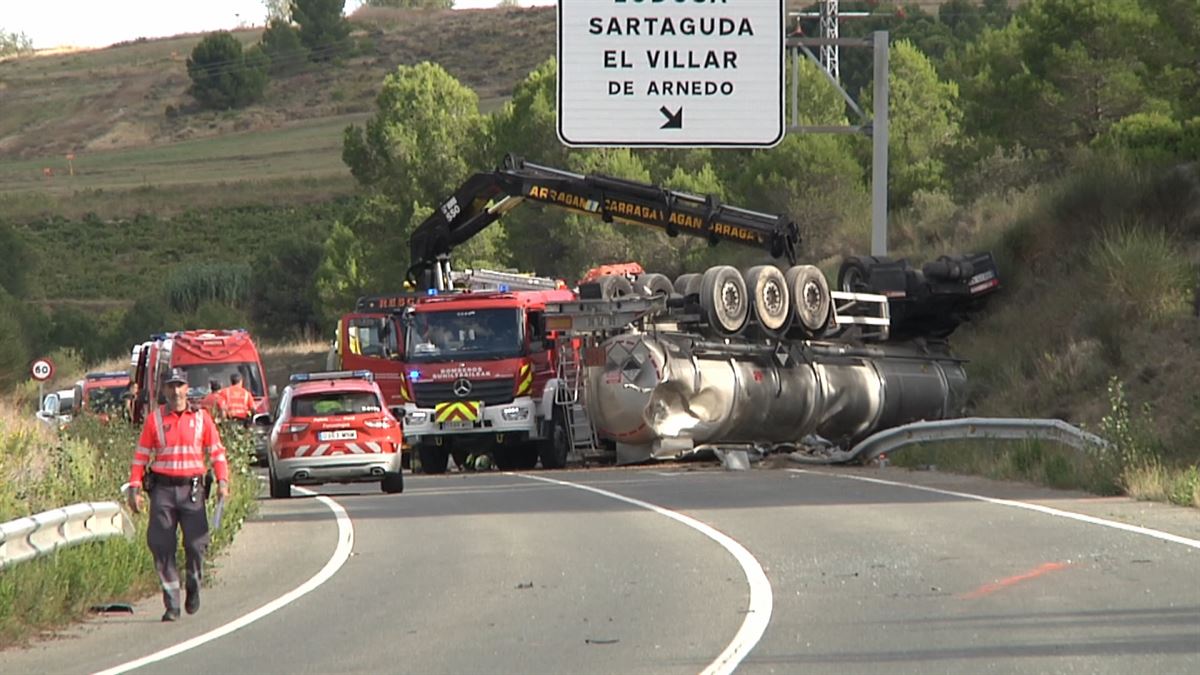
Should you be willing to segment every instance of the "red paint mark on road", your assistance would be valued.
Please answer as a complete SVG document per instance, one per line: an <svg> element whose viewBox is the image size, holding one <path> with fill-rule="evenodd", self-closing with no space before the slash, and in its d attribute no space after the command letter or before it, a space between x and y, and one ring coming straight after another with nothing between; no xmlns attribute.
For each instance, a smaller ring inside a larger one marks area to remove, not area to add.
<svg viewBox="0 0 1200 675"><path fill-rule="evenodd" d="M1033 579L1051 572L1063 570L1069 567L1069 563L1049 562L1025 573L1004 578L992 583L985 584L974 590L961 596L962 599L975 599L986 596L1015 584Z"/></svg>

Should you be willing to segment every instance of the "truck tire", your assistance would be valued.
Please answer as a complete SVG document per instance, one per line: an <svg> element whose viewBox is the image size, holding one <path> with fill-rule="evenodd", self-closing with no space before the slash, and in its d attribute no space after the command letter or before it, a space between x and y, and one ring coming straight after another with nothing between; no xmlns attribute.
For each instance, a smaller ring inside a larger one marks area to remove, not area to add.
<svg viewBox="0 0 1200 675"><path fill-rule="evenodd" d="M785 274L787 284L791 292L795 318L811 334L816 334L827 325L831 311L831 298L828 282L820 269L812 265L801 265L790 268Z"/></svg>
<svg viewBox="0 0 1200 675"><path fill-rule="evenodd" d="M556 408L553 415L550 432L547 438L538 443L538 454L543 469L560 469L565 468L570 450L565 418L560 410Z"/></svg>
<svg viewBox="0 0 1200 675"><path fill-rule="evenodd" d="M647 273L639 276L634 284L634 290L640 295L651 297L658 295L669 295L675 291L674 287L669 278L662 274L654 273Z"/></svg>
<svg viewBox="0 0 1200 675"><path fill-rule="evenodd" d="M837 288L844 292L870 292L868 281L870 267L878 262L877 258L869 256L857 257L852 256L844 259L839 268L837 282Z"/></svg>
<svg viewBox="0 0 1200 675"><path fill-rule="evenodd" d="M286 499L291 497L291 484L290 480L278 478L275 472L272 468L269 472L269 489L271 498L278 499Z"/></svg>
<svg viewBox="0 0 1200 675"><path fill-rule="evenodd" d="M681 275L676 278L673 285L676 293L686 296L690 294L699 292L699 282L702 275L695 273L687 273Z"/></svg>
<svg viewBox="0 0 1200 675"><path fill-rule="evenodd" d="M758 324L768 335L777 336L783 334L789 326L793 314L790 288L783 272L773 265L759 265L751 268L746 272L745 280Z"/></svg>
<svg viewBox="0 0 1200 675"><path fill-rule="evenodd" d="M720 335L731 336L740 333L747 323L750 304L745 281L737 269L730 266L716 266L706 270L701 279L700 288L700 300L710 327Z"/></svg>
<svg viewBox="0 0 1200 675"><path fill-rule="evenodd" d="M393 473L388 472L384 474L381 484L382 491L387 494L395 494L402 493L404 488L403 474L399 472Z"/></svg>
<svg viewBox="0 0 1200 675"><path fill-rule="evenodd" d="M449 457L449 452L447 448L431 444L423 444L418 446L418 455L420 460L423 474L444 474L447 469Z"/></svg>
<svg viewBox="0 0 1200 675"><path fill-rule="evenodd" d="M599 285L601 292L601 297L606 300L620 299L634 295L634 290L632 285L628 279L622 276L611 275L598 278L595 282Z"/></svg>

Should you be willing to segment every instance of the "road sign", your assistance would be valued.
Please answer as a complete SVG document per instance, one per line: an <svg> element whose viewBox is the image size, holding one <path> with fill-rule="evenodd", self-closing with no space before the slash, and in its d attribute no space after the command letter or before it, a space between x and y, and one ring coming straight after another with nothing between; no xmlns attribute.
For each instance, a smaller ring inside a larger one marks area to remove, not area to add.
<svg viewBox="0 0 1200 675"><path fill-rule="evenodd" d="M776 145L784 136L783 77L784 55L784 0L558 0L558 135L564 144L574 146L725 147L764 147Z"/></svg>
<svg viewBox="0 0 1200 675"><path fill-rule="evenodd" d="M55 369L51 360L47 358L43 358L35 361L31 367L31 374L34 379L40 382L48 381L53 376Z"/></svg>

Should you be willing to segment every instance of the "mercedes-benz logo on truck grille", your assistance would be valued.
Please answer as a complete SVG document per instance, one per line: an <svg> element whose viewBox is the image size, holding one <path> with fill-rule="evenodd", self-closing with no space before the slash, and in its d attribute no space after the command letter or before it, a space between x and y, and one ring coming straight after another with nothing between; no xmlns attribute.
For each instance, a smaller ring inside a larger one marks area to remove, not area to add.
<svg viewBox="0 0 1200 675"><path fill-rule="evenodd" d="M470 394L472 390L472 385L470 381L464 378L460 378L453 383L453 392L457 397L462 398Z"/></svg>

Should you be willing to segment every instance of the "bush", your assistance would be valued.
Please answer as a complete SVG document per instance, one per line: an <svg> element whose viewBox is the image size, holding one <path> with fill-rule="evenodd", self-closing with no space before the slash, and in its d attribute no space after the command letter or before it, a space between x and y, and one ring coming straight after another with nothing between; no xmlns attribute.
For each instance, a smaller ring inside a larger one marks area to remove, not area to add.
<svg viewBox="0 0 1200 675"><path fill-rule="evenodd" d="M197 101L206 108L221 110L244 107L262 98L267 82L267 57L257 48L244 52L241 43L228 31L219 31L204 38L194 49L187 62L188 73L193 83L190 92Z"/></svg>
<svg viewBox="0 0 1200 675"><path fill-rule="evenodd" d="M243 263L211 263L175 269L167 279L165 285L165 292L168 303L174 311L186 314L195 312L202 304L212 301L234 307L242 307L246 305L250 295L250 265Z"/></svg>
<svg viewBox="0 0 1200 675"><path fill-rule="evenodd" d="M92 415L79 416L59 436L40 425L25 421L12 410L0 411L0 522L75 503L118 499L119 486L127 480L137 429L121 420L105 424ZM147 517L134 516L137 532L132 540L117 538L71 548L21 564L0 574L0 648L11 645L38 631L59 626L79 617L93 604L115 601L132 601L156 591L158 584L149 550L145 543ZM208 562L230 542L255 506L259 486L252 470L253 439L245 429L221 428L230 464L231 496L226 505L221 528L213 535Z"/></svg>

